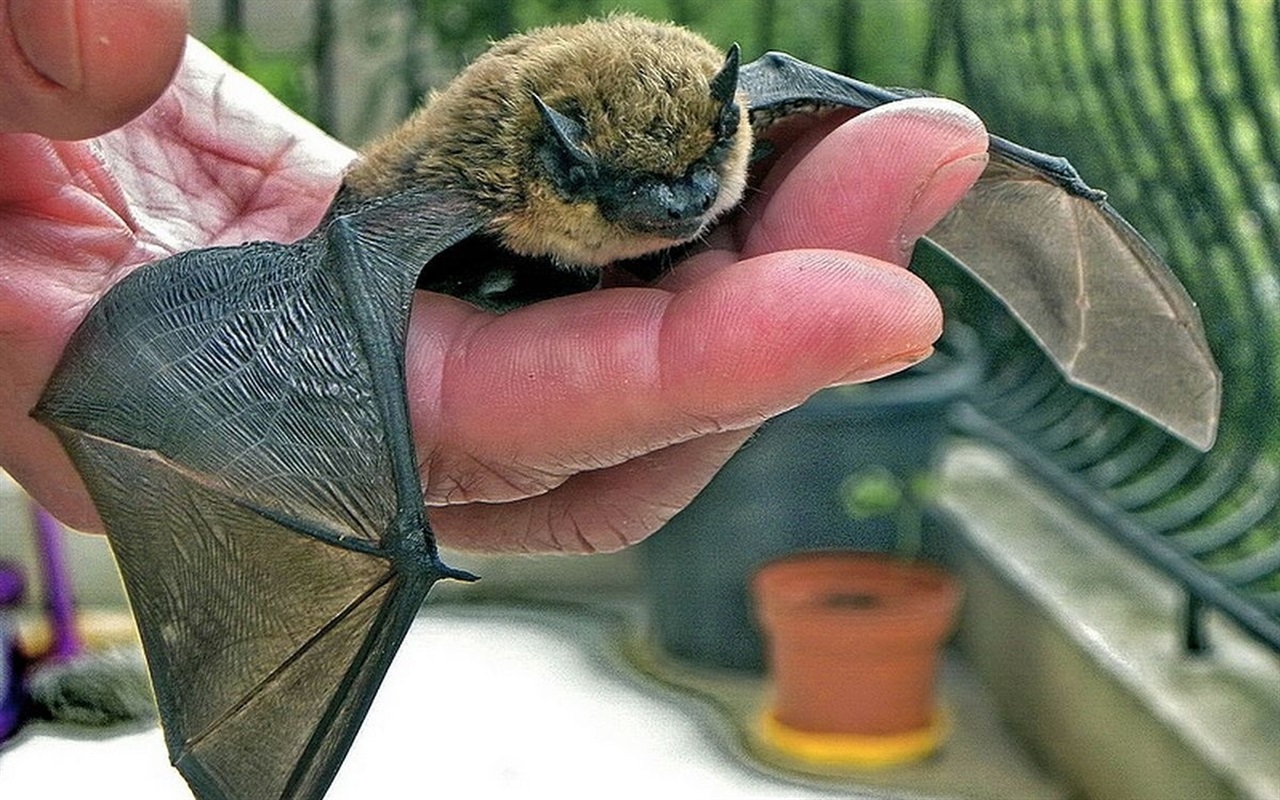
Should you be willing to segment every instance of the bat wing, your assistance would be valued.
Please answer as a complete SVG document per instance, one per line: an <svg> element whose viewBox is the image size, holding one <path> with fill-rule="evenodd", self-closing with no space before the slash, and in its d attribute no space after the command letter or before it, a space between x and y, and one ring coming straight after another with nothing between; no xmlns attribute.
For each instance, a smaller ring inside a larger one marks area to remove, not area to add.
<svg viewBox="0 0 1280 800"><path fill-rule="evenodd" d="M324 793L343 758L401 639L432 582L443 576L462 577L440 563L426 519L408 424L403 373L404 343L414 280L429 258L478 227L477 216L455 198L439 193L411 193L334 217L306 239L293 244L259 243L186 252L142 268L114 288L95 306L74 336L34 415L56 431L84 477L106 527L143 640L171 758L200 798L318 798Z"/></svg>
<svg viewBox="0 0 1280 800"><path fill-rule="evenodd" d="M1180 283L1146 241L1106 202L1104 194L1087 186L1068 162L992 136L989 165L975 186L927 236L999 298L1057 365L1069 382L1126 406L1198 448L1208 450L1217 434L1222 379L1207 343L1197 308ZM868 84L818 68L782 53L771 53L741 68L740 87L748 97L754 126L761 128L786 115L836 106L867 109L914 95Z"/></svg>

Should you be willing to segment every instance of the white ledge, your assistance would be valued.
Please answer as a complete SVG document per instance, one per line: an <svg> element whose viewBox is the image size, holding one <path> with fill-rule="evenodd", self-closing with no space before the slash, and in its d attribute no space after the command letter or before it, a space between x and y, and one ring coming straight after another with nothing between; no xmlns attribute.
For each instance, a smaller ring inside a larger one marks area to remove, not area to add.
<svg viewBox="0 0 1280 800"><path fill-rule="evenodd" d="M1211 653L1190 656L1182 647L1185 595L1173 582L1151 568L1025 474L1004 454L967 442L952 447L945 458L942 507L962 528L956 556L969 593L961 637L968 657L985 674L1011 722L1056 772L1088 796L1147 798L1280 798L1280 658L1221 619L1210 619Z"/></svg>

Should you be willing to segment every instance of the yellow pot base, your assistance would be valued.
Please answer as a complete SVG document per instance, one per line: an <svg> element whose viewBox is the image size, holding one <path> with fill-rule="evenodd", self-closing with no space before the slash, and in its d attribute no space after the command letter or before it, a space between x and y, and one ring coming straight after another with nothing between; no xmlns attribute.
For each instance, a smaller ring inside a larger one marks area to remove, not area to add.
<svg viewBox="0 0 1280 800"><path fill-rule="evenodd" d="M778 721L772 711L765 711L760 720L760 732L763 743L790 758L814 765L871 768L889 767L921 760L934 752L946 737L950 727L948 715L939 709L928 727L899 734L881 735L868 735L837 733L819 733L797 730Z"/></svg>

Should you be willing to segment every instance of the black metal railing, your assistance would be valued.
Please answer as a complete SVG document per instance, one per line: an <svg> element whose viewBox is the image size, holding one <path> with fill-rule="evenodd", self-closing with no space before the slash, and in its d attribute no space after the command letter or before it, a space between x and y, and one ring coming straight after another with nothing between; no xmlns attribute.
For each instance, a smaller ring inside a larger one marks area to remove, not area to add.
<svg viewBox="0 0 1280 800"><path fill-rule="evenodd" d="M934 22L951 47L966 99L994 130L1029 145L1066 154L1089 181L1111 188L1111 202L1162 250L1201 308L1211 343L1224 373L1223 423L1217 446L1203 456L1117 409L1062 385L1031 346L1013 336L989 343L1002 353L984 392L960 416L963 426L1000 443L1090 512L1104 527L1184 586L1188 594L1186 642L1191 650L1204 648L1203 612L1215 608L1280 652L1280 432L1276 411L1276 350L1280 324L1280 77L1276 59L1280 30L1276 5L1238 0L1216 3L1115 0L960 2L949 3Z"/></svg>
<svg viewBox="0 0 1280 800"><path fill-rule="evenodd" d="M920 86L964 99L1001 135L1070 158L1089 182L1110 189L1112 203L1164 253L1201 308L1211 344L1224 372L1223 422L1218 444L1209 455L1199 454L1115 406L1067 387L1016 327L959 276L943 277L960 287L938 286L954 313L982 329L995 366L982 394L958 415L964 428L995 441L1041 473L1115 535L1187 588L1188 649L1204 649L1203 612L1216 608L1280 652L1280 426L1277 419L1276 353L1280 332L1280 5L1260 0L1057 0L952 0L889 3L872 0L818 0L795 7L769 0L736 0L733 10L684 2L548 2L363 0L359 20L335 19L332 0L313 0L312 43L298 58L311 95L294 103L336 134L360 140L373 130L338 130L333 110L340 102L372 105L357 92L403 97L402 112L412 106L436 74L445 74L507 31L624 7L690 24L723 45L738 39L748 54L774 47L877 83ZM376 86L362 88L335 79L334 52L342 39L358 39L389 14L399 20L400 36L382 36L378 46L403 49ZM246 59L238 0L227 0L231 55Z"/></svg>

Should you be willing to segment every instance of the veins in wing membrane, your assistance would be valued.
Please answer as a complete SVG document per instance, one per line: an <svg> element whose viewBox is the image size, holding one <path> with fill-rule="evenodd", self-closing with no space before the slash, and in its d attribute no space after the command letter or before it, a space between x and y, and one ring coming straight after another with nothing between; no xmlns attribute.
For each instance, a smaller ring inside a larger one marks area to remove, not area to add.
<svg viewBox="0 0 1280 800"><path fill-rule="evenodd" d="M201 731L187 738L184 743L188 751L198 745L200 741L250 703L301 658L330 632L337 627L364 602L393 579L394 573L389 570L384 577L367 588L313 634L234 705L225 710L220 717L212 721Z"/></svg>

